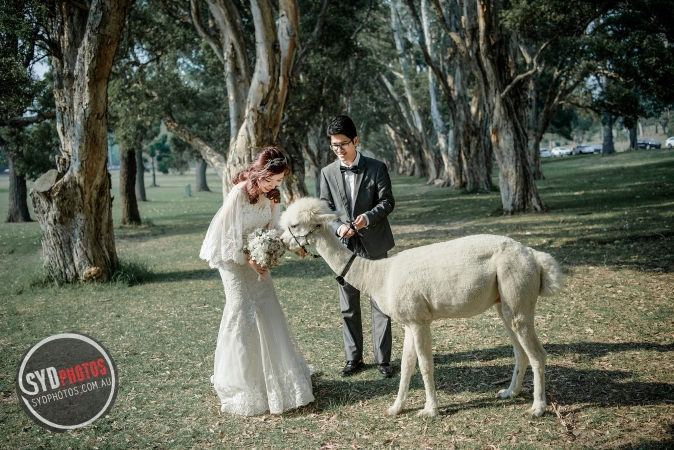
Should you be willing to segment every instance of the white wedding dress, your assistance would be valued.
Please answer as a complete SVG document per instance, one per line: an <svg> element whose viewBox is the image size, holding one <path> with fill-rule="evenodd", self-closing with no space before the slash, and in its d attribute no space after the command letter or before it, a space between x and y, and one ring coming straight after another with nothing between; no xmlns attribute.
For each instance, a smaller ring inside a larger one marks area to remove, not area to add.
<svg viewBox="0 0 674 450"><path fill-rule="evenodd" d="M226 299L215 352L214 373L210 379L221 400L221 411L243 415L254 415L268 412L275 414L307 404L314 400L311 382L311 370L291 337L269 273L262 282L258 281L258 274L244 263L243 247L245 237L254 230L277 224L279 205L272 206L266 197L261 195L257 204L250 204L247 194L236 185L226 198L225 202L211 222L200 252L200 257L208 261L211 267L219 269L223 282Z"/></svg>

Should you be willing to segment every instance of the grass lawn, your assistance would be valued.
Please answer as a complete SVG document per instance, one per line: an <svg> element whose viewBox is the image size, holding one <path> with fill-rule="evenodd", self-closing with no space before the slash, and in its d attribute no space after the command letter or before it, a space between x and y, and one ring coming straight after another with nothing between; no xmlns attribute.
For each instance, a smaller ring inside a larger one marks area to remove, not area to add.
<svg viewBox="0 0 674 450"><path fill-rule="evenodd" d="M674 151L664 149L619 154L609 157L590 155L545 160L539 189L550 213L505 217L499 214L500 194L472 194L425 185L423 180L393 176L396 209L390 217L398 250L479 233L505 234L558 258L568 278L561 296L539 299L536 317L537 332L548 354L547 378L548 412L536 420L521 415L532 403L532 378L529 370L521 397L511 400L496 400L495 393L508 385L514 362L508 339L495 313L491 310L479 317L434 323L433 335L440 416L428 420L415 416L425 401L420 373L413 375L407 409L396 418L384 415L397 393L399 378L381 379L374 367L369 343L365 355L368 370L346 380L337 375L344 363L337 286L325 262L289 256L272 274L290 326L308 362L315 366L314 386L315 404L278 416L238 417L219 413L218 397L209 383L218 328L225 300L219 275L197 256L208 223L221 204L220 183L209 170L211 192L184 197L183 184L194 184L194 175L158 175L159 187L147 188L148 202L139 205L147 226L115 228L118 255L127 266L148 266L154 274L148 281L130 286L124 282L62 286L41 283L40 230L37 223L0 225L0 448L325 448L603 448L674 448ZM19 406L14 386L19 360L28 348L51 334L76 330L98 339L114 356L120 375L119 395L109 415L80 430L53 434L34 424ZM402 326L394 324L393 366L398 370L403 336ZM8 177L0 177L0 218L7 217ZM113 171L114 195L118 197L118 173ZM118 224L119 200L114 200L115 219ZM365 329L369 331L369 314L364 309Z"/></svg>

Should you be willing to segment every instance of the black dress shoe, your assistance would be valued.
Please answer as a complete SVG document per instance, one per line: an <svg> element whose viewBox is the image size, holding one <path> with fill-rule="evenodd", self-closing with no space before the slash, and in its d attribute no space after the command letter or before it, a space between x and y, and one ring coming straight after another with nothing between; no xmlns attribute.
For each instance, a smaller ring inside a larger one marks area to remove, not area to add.
<svg viewBox="0 0 674 450"><path fill-rule="evenodd" d="M349 361L348 360L341 373L341 377L347 377L352 375L360 371L364 368L364 364L362 360L358 361Z"/></svg>
<svg viewBox="0 0 674 450"><path fill-rule="evenodd" d="M393 376L394 370L393 372L393 367L388 363L382 363L378 365L378 370L382 377L386 378L390 378Z"/></svg>

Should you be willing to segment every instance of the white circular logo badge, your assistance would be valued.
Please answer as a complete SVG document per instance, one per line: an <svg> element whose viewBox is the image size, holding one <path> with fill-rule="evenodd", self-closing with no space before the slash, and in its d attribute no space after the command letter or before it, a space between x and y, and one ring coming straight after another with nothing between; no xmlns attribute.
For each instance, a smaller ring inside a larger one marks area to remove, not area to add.
<svg viewBox="0 0 674 450"><path fill-rule="evenodd" d="M29 349L22 359L18 369L16 380L17 395L24 410L37 424L52 431L61 432L85 426L108 413L112 407L117 395L119 381L116 366L108 351L98 342L92 338L80 333L72 332L50 336Z"/></svg>

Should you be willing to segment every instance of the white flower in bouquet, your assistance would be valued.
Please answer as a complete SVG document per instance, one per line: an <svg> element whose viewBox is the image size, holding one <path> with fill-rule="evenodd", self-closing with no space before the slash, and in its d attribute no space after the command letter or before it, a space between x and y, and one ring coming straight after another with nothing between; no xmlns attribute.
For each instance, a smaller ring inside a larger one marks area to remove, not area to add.
<svg viewBox="0 0 674 450"><path fill-rule="evenodd" d="M274 229L268 229L258 228L248 235L247 242L244 248L244 253L248 254L250 258L263 267L274 267L279 264L281 256L285 253L286 249L280 238L278 231ZM258 277L258 281L262 281L262 277Z"/></svg>

